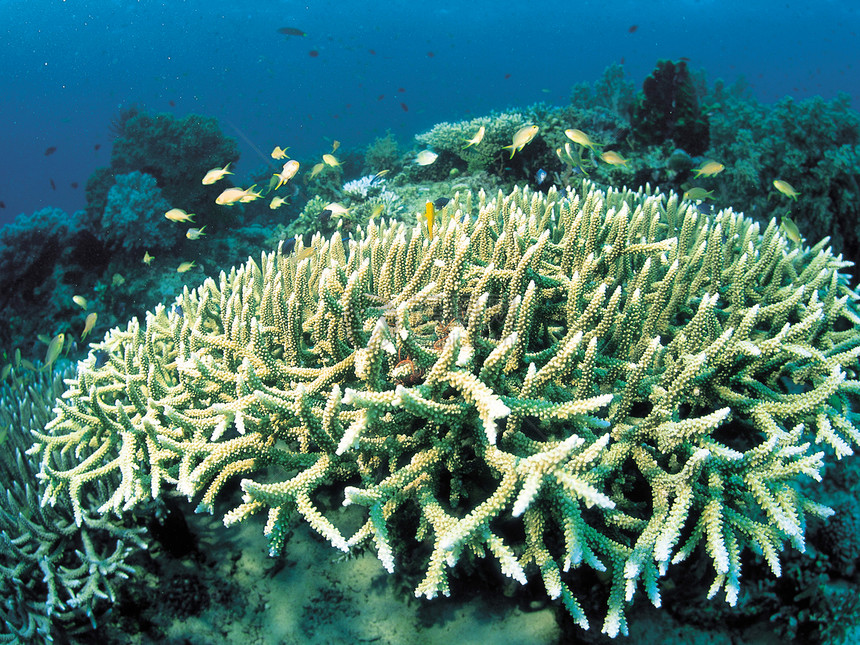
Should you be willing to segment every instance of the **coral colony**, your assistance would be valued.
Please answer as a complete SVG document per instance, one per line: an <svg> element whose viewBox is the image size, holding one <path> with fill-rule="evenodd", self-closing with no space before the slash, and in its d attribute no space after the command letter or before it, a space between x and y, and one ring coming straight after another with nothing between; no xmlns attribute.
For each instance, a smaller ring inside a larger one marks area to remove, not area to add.
<svg viewBox="0 0 860 645"><path fill-rule="evenodd" d="M538 573L549 597L559 599L582 628L590 624L577 598L576 575L585 568L606 574L610 591L601 630L612 636L627 632L625 610L639 590L659 607L662 578L703 545L713 568L712 596L721 593L734 605L740 589L741 553L747 546L761 552L776 576L785 543L803 549L806 518L832 513L793 485L802 478L819 479L826 444L840 458L860 439L854 420L860 338L842 261L823 244L804 248L786 238L773 221L765 228L730 210L708 215L674 195L598 188L586 184L581 190L458 195L439 213L435 234L394 221L371 223L345 246L339 234L299 241L291 254L279 249L183 292L175 301L108 333L81 364L31 454L40 460L45 504L70 504L78 524L94 512L119 515L172 489L211 510L217 494L231 478L239 478L245 497L222 518L228 526L263 512L272 554L280 553L291 522L299 517L342 552L368 544L389 572L398 565L392 525L414 517L413 534L431 548L416 596L448 595L448 570L474 556L492 557L503 574L521 583ZM333 485L350 516L323 505L316 493ZM110 489L93 510L94 490Z"/></svg>

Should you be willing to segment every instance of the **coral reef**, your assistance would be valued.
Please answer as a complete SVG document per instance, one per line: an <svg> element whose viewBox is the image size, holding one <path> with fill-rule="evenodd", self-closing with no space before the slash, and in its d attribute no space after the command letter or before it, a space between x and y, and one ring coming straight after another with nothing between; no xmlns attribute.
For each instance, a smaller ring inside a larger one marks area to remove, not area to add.
<svg viewBox="0 0 860 645"><path fill-rule="evenodd" d="M643 143L651 145L660 144L665 141L670 141L693 156L703 155L709 146L709 118L700 108L696 87L684 61L677 62L660 60L652 73L644 80L642 93L637 97L631 120L635 134Z"/></svg>
<svg viewBox="0 0 860 645"><path fill-rule="evenodd" d="M584 82L575 84L571 91L571 104L580 110L597 109L605 109L624 119L629 119L634 105L635 85L625 78L624 68L621 64L613 63L605 69L600 79L592 83Z"/></svg>
<svg viewBox="0 0 860 645"><path fill-rule="evenodd" d="M721 203L732 202L743 205L747 213L771 212L776 205L788 209L802 231L816 231L816 235L828 235L850 260L860 261L860 115L849 107L849 97L843 94L830 101L815 97L799 101L787 97L770 106L763 105L743 92L743 88L725 88L718 83L710 99L721 106L711 113L712 148L709 154L725 163L726 169L708 183L722 199ZM777 178L789 181L800 194L797 203L789 203L772 189L771 182Z"/></svg>
<svg viewBox="0 0 860 645"><path fill-rule="evenodd" d="M55 374L31 372L18 366L0 384L0 475L5 491L0 500L0 642L51 643L53 631L59 629L65 634L74 629L96 624L97 617L109 608L114 598L116 583L134 573L127 561L130 555L144 546L139 529L129 527L96 511L106 498L104 494L117 485L117 480L105 479L87 492L86 504L89 508L79 516L80 526L76 526L68 500L59 500L54 505L40 506L38 479L39 460L27 453L32 441L31 431L43 431L50 416L54 399L64 391L63 380L74 376L75 369L58 370ZM68 468L73 466L72 454L62 457Z"/></svg>
<svg viewBox="0 0 860 645"><path fill-rule="evenodd" d="M78 321L75 316L81 311L71 300L83 281L82 276L90 272L99 272L106 266L109 256L94 235L81 225L81 212L70 215L59 209L45 208L30 215L20 214L15 221L0 228L0 312L5 324L0 326L0 346L8 348L19 346L31 359L38 356L33 352L37 332L52 336L60 332L68 332L79 325L83 328L83 318Z"/></svg>
<svg viewBox="0 0 860 645"><path fill-rule="evenodd" d="M842 262L823 242L807 248L785 238L773 220L764 228L729 209L709 215L669 194L596 189L586 182L580 191L537 193L518 188L508 195L460 194L441 213L431 240L425 227L372 221L345 246L339 234L297 241L293 254L279 249L183 292L175 301L108 333L82 365L33 451L41 460L46 502L71 505L78 524L93 510L89 492L108 485L112 495L97 511L121 513L173 489L213 511L220 493L232 507L223 516L228 526L265 511L271 554L280 554L293 522L300 518L341 552L370 545L390 572L407 549L425 562L425 574L414 594L430 598L449 592L448 570L475 557L490 557L505 575L521 584L538 571L549 597L559 599L582 628L590 624L577 599L578 583L595 571L606 580L604 633L627 633L625 609L641 588L654 605L661 604L661 583L695 552L703 552L714 570L709 596L722 591L731 605L740 593L741 553L748 547L760 552L773 575L781 575L780 553L786 543L803 550L807 517L833 514L799 489L798 481L819 478L826 450L842 458L860 439L855 423L860 324ZM241 478L242 500L231 498L225 484Z"/></svg>
<svg viewBox="0 0 860 645"><path fill-rule="evenodd" d="M165 199L173 207L180 207L191 213L218 213L212 207L215 198L223 190L223 186L203 186L200 180L209 169L238 161L239 153L235 141L222 133L215 118L195 115L178 118L166 113L153 115L142 111L132 110L121 118L117 137L113 143L110 168L106 171L100 169L87 181L88 215L97 221L101 216L100 204L106 204L108 191L112 185L111 176L131 173L137 171L153 176ZM215 226L217 218L213 218L208 224Z"/></svg>
<svg viewBox="0 0 860 645"><path fill-rule="evenodd" d="M392 132L388 131L385 137L378 137L366 148L364 160L364 164L362 172L365 174L374 174L382 170L387 169L394 173L398 171L402 168L401 156L398 143Z"/></svg>
<svg viewBox="0 0 860 645"><path fill-rule="evenodd" d="M432 169L433 177L437 179L445 178L452 166L472 173L482 171L498 171L504 166L510 155L501 148L510 144L512 135L518 130L530 122L522 114L502 112L455 123L444 122L437 124L429 131L415 136L417 142L431 148L440 155L436 162L427 168ZM466 143L481 127L485 127L485 135L480 143L467 147Z"/></svg>
<svg viewBox="0 0 860 645"><path fill-rule="evenodd" d="M147 174L136 171L128 174L116 176L114 185L110 188L101 221L101 238L105 245L111 252L124 251L142 255L145 249L156 253L170 249L183 239L177 224L166 219L164 214L172 207L163 197L154 177Z"/></svg>

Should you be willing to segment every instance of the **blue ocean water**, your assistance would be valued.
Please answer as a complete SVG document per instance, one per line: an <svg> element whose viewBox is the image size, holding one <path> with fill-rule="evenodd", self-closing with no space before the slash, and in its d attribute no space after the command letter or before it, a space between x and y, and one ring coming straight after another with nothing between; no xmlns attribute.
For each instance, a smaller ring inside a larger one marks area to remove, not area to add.
<svg viewBox="0 0 860 645"><path fill-rule="evenodd" d="M452 121L537 102L566 103L573 83L596 80L610 63L623 63L627 75L638 87L659 58L689 58L692 69L704 69L709 80L746 78L756 98L769 103L783 96L831 98L842 90L860 99L860 63L857 59L860 2L737 1L733 0L632 1L450 2L417 3L403 0L375 3L335 0L307 2L67 0L6 0L0 3L0 224L19 214L54 205L70 213L85 206L84 185L92 170L110 163L111 121L122 107L137 104L153 112L216 116L225 132L240 143L239 177L264 161L257 151L290 145L292 157L323 153L336 138L347 148L362 146L390 130L404 143L439 121ZM301 30L305 36L285 36L277 30L284 27Z"/></svg>

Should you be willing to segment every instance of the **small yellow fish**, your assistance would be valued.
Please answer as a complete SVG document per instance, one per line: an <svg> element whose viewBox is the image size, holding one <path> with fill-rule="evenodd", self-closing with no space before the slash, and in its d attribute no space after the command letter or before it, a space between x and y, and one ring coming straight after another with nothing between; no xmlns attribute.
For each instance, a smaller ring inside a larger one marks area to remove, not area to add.
<svg viewBox="0 0 860 645"><path fill-rule="evenodd" d="M312 169L310 175L311 179L315 177L317 175L324 169L325 165L325 164L321 162L316 164L312 167Z"/></svg>
<svg viewBox="0 0 860 645"><path fill-rule="evenodd" d="M82 296L78 295L74 295L72 299L74 303L81 307L84 310L86 310L88 306L87 300Z"/></svg>
<svg viewBox="0 0 860 645"><path fill-rule="evenodd" d="M327 204L324 208L324 210L329 210L333 214L341 215L348 214L350 209L345 207L339 203L334 202Z"/></svg>
<svg viewBox="0 0 860 645"><path fill-rule="evenodd" d="M184 262L180 264L177 268L177 273L184 273L192 269L195 265L194 260L189 262Z"/></svg>
<svg viewBox="0 0 860 645"><path fill-rule="evenodd" d="M290 148L283 149L279 146L276 146L272 152L271 157L278 160L283 159L287 157L286 150Z"/></svg>
<svg viewBox="0 0 860 645"><path fill-rule="evenodd" d="M194 214L189 214L182 209L177 208L173 208L165 213L165 217L171 221L178 222L193 222Z"/></svg>
<svg viewBox="0 0 860 645"><path fill-rule="evenodd" d="M711 198L713 191L707 191L701 187L694 187L687 190L683 195L683 199L691 201L703 201Z"/></svg>
<svg viewBox="0 0 860 645"><path fill-rule="evenodd" d="M322 157L324 163L332 167L337 167L341 165L338 159L331 154L324 154Z"/></svg>
<svg viewBox="0 0 860 645"><path fill-rule="evenodd" d="M296 259L297 263L309 257L315 253L315 249L312 247L308 247L303 249L297 254Z"/></svg>
<svg viewBox="0 0 860 645"><path fill-rule="evenodd" d="M573 154L573 149L570 142L565 142L564 149L565 153L567 157L572 163L576 164L581 163L581 158L575 158ZM576 156L579 157L579 154ZM564 159L561 160L564 161Z"/></svg>
<svg viewBox="0 0 860 645"><path fill-rule="evenodd" d="M423 150L417 154L415 159L415 163L422 166L432 165L438 158L438 154L430 150Z"/></svg>
<svg viewBox="0 0 860 645"><path fill-rule="evenodd" d="M435 219L435 206L433 202L427 201L425 205L425 215L427 222L427 226L430 240L434 239L433 238L433 234Z"/></svg>
<svg viewBox="0 0 860 645"><path fill-rule="evenodd" d="M202 180L202 184L206 185L210 185L215 183L221 179L226 175L235 173L228 171L230 163L229 163L222 168L214 168L208 171L207 172Z"/></svg>
<svg viewBox="0 0 860 645"><path fill-rule="evenodd" d="M724 165L715 161L709 161L701 167L693 170L696 173L695 177L716 175L724 170Z"/></svg>
<svg viewBox="0 0 860 645"><path fill-rule="evenodd" d="M63 349L65 338L64 334L60 333L51 340L48 346L44 363L44 364L40 371L47 371L59 356Z"/></svg>
<svg viewBox="0 0 860 645"><path fill-rule="evenodd" d="M373 219L383 213L385 209L385 204L377 204L374 208L368 219Z"/></svg>
<svg viewBox="0 0 860 645"><path fill-rule="evenodd" d="M797 226L787 214L781 218L780 228L791 241L799 245L802 243L802 237Z"/></svg>
<svg viewBox="0 0 860 645"><path fill-rule="evenodd" d="M269 208L273 210L278 208L284 204L288 200L279 196L274 196L270 203Z"/></svg>
<svg viewBox="0 0 860 645"><path fill-rule="evenodd" d="M473 145L476 145L482 141L484 137L485 133L485 126L481 126L477 132L472 138L467 140L467 145L463 148L467 148Z"/></svg>
<svg viewBox="0 0 860 645"><path fill-rule="evenodd" d="M513 158L515 153L522 150L524 146L531 142L538 132L539 131L539 127L535 125L529 125L519 129L513 136L511 145L505 146L501 149L510 149L511 153L510 158Z"/></svg>
<svg viewBox="0 0 860 645"><path fill-rule="evenodd" d="M205 235L206 234L202 231L206 228L205 224L203 227L197 228L190 228L186 233L186 238L190 240L196 240Z"/></svg>
<svg viewBox="0 0 860 645"><path fill-rule="evenodd" d="M145 251L142 261L145 264L150 265L154 257L147 252L149 251Z"/></svg>
<svg viewBox="0 0 860 645"><path fill-rule="evenodd" d="M373 178L370 183L372 184L386 175L391 171L388 169L384 169L375 174Z"/></svg>
<svg viewBox="0 0 860 645"><path fill-rule="evenodd" d="M595 146L599 145L592 141L586 133L578 129L565 129L565 134L571 141L594 151Z"/></svg>
<svg viewBox="0 0 860 645"><path fill-rule="evenodd" d="M215 203L219 205L231 205L240 202L245 203L257 199L262 196L252 190L256 187L256 184L247 189L237 188L229 188L224 191L216 198Z"/></svg>
<svg viewBox="0 0 860 645"><path fill-rule="evenodd" d="M332 153L333 154L340 146L340 141L336 140L334 140L332 146L331 154Z"/></svg>
<svg viewBox="0 0 860 645"><path fill-rule="evenodd" d="M83 331L81 335L81 340L84 340L89 333L91 332L95 325L98 317L97 313L93 312L88 315L85 322L85 326Z"/></svg>
<svg viewBox="0 0 860 645"><path fill-rule="evenodd" d="M628 163L628 160L624 159L617 153L613 151L605 151L599 156L603 161L611 165L624 165Z"/></svg>
<svg viewBox="0 0 860 645"><path fill-rule="evenodd" d="M774 187L781 193L795 201L800 194L787 182L783 180L777 179L773 181Z"/></svg>
<svg viewBox="0 0 860 645"><path fill-rule="evenodd" d="M289 160L283 167L281 173L276 173L274 176L280 179L275 187L275 191L283 185L287 183L292 177L294 177L298 170L300 165L298 161L294 160Z"/></svg>

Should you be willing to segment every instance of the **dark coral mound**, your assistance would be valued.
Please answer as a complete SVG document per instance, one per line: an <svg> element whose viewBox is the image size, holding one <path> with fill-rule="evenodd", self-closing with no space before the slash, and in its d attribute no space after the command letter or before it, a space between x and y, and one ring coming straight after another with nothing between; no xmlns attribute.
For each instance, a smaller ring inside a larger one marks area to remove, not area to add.
<svg viewBox="0 0 860 645"><path fill-rule="evenodd" d="M708 117L700 108L696 87L684 61L677 62L661 60L643 83L643 88L633 109L632 122L636 135L643 143L657 145L670 140L677 146L693 156L703 155L710 145Z"/></svg>

